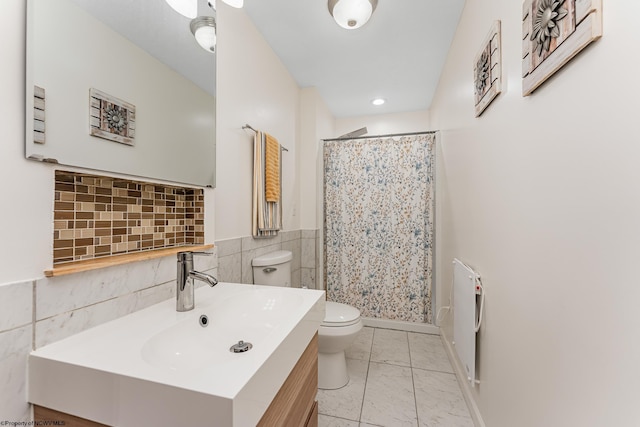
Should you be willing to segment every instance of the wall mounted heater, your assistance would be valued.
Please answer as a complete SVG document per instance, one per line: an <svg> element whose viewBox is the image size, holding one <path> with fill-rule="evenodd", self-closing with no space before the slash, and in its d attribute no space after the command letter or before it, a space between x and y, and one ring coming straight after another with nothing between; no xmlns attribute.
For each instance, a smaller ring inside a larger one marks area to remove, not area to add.
<svg viewBox="0 0 640 427"><path fill-rule="evenodd" d="M484 298L484 291L479 274L458 259L454 259L453 284L454 328L454 337L453 344L460 360L466 372L467 378L473 388L479 382L476 378L476 335L481 326Z"/></svg>

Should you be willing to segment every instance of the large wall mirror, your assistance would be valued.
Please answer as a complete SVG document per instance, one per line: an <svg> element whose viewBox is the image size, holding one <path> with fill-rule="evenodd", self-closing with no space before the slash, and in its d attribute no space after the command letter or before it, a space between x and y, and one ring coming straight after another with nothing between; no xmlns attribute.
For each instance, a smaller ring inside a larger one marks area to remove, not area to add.
<svg viewBox="0 0 640 427"><path fill-rule="evenodd" d="M215 186L215 81L216 55L199 46L190 30L190 19L177 13L164 0L144 1L118 0L103 1L89 0L27 0L27 108L26 157L31 159L198 186ZM198 16L216 16L206 0L199 0Z"/></svg>

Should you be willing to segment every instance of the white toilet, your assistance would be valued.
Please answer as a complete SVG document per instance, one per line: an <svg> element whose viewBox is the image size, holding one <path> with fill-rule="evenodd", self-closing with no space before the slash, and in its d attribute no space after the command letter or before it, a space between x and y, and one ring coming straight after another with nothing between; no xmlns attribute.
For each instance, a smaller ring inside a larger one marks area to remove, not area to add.
<svg viewBox="0 0 640 427"><path fill-rule="evenodd" d="M318 355L318 387L322 389L336 389L345 386L349 380L346 363L345 351L353 342L363 326L359 310L349 305L327 301L325 318L318 331L319 346ZM292 253L288 251L275 251L253 259L252 263L254 278L254 284L291 287L291 265Z"/></svg>

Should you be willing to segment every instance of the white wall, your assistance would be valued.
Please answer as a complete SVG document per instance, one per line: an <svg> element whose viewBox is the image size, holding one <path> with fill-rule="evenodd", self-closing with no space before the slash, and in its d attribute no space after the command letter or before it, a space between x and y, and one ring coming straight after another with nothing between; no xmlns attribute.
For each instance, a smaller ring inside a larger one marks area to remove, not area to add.
<svg viewBox="0 0 640 427"><path fill-rule="evenodd" d="M368 135L384 135L388 134L416 132L434 130L430 126L430 118L428 110L421 111L375 115L336 119L335 124L335 137L354 131L363 127L367 127ZM327 135L323 137L329 138Z"/></svg>
<svg viewBox="0 0 640 427"><path fill-rule="evenodd" d="M279 59L271 49L243 10L230 7L218 1L219 40L217 68L217 122L218 126L217 139L216 237L220 240L251 235L251 215L253 132L241 128L247 123L276 137L289 151L282 154L283 226L285 230L299 229L299 217L294 215L294 208L298 203L299 191L297 161L299 146L298 126L299 88Z"/></svg>
<svg viewBox="0 0 640 427"><path fill-rule="evenodd" d="M588 48L528 98L521 97L521 3L508 0L467 1L431 111L432 127L442 130L442 145L437 164L443 177L439 194L443 232L439 237L442 247L438 266L442 272L443 295L448 295L452 257L458 257L480 271L487 292L484 323L479 339L479 385L473 395L487 426L639 426L637 380L640 376L640 340L638 268L640 225L640 146L637 135L640 87L636 66L639 62L635 53L640 37L636 18L640 12L638 2L605 1L603 38ZM474 119L472 60L494 19L502 20L504 91L479 119ZM450 316L443 330L452 338Z"/></svg>
<svg viewBox="0 0 640 427"><path fill-rule="evenodd" d="M317 229L322 227L322 190L323 176L322 145L321 140L334 134L334 118L316 88L301 89L301 147L299 163L300 171L300 206L301 228L306 229Z"/></svg>

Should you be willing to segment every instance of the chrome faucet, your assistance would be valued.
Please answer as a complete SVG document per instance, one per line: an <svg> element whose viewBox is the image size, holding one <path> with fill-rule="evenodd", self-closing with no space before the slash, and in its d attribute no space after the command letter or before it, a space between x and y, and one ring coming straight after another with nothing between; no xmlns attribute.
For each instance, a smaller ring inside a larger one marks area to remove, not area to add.
<svg viewBox="0 0 640 427"><path fill-rule="evenodd" d="M193 252L187 251L177 253L177 272L176 311L181 312L188 311L194 309L195 304L194 297L194 279L202 281L208 284L212 287L219 283L217 279L208 274L200 272L194 270L193 259L193 255L212 255L212 253L202 252Z"/></svg>

